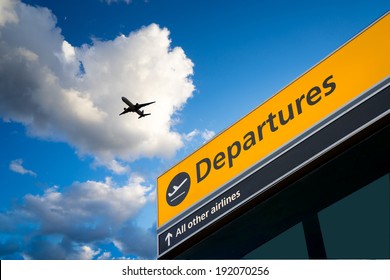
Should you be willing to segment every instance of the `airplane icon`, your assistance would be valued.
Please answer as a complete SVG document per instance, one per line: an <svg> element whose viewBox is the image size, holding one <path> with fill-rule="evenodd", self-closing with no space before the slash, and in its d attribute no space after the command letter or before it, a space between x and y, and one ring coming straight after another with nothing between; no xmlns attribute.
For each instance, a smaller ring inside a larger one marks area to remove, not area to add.
<svg viewBox="0 0 390 280"><path fill-rule="evenodd" d="M177 174L176 174L167 187L165 195L166 195L166 202L171 206L176 206L180 204L186 197L190 191L191 182L191 178L187 172L181 172Z"/></svg>
<svg viewBox="0 0 390 280"><path fill-rule="evenodd" d="M179 185L179 186L174 185L173 187L174 191L170 193L168 193L168 196L171 197L179 190L188 179L189 178L185 178Z"/></svg>
<svg viewBox="0 0 390 280"><path fill-rule="evenodd" d="M151 104L155 103L155 101L147 103L140 104L138 103L134 104L127 99L126 97L122 97L122 101L128 105L128 108L124 108L124 111L118 115L122 115L125 114L129 112L135 112L139 115L139 119L146 116L151 115L150 113L145 114L144 111L139 109L141 108Z"/></svg>

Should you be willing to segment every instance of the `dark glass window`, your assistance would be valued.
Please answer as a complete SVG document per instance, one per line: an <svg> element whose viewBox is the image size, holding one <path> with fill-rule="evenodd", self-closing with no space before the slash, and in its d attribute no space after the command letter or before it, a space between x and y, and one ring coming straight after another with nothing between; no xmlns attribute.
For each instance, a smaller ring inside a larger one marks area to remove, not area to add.
<svg viewBox="0 0 390 280"><path fill-rule="evenodd" d="M330 259L390 259L390 174L386 174L346 197L325 208L318 213L318 217L320 225L319 229L322 234L326 257ZM244 256L243 259L307 259L308 257L304 228L302 222L285 231L259 247Z"/></svg>
<svg viewBox="0 0 390 280"><path fill-rule="evenodd" d="M243 257L245 259L308 259L308 255L307 251L305 238L302 223L298 223L298 224L287 230L281 234L251 252Z"/></svg>
<svg viewBox="0 0 390 280"><path fill-rule="evenodd" d="M368 259L390 258L390 175L386 174L378 179L359 190L319 212L319 219L323 236L327 257L339 259L340 258L353 259L357 258Z"/></svg>

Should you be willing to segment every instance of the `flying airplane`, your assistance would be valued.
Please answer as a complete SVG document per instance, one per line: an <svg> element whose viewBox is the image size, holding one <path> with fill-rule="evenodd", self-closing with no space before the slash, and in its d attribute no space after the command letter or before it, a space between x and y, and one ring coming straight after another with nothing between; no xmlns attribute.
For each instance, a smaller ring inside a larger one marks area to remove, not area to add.
<svg viewBox="0 0 390 280"><path fill-rule="evenodd" d="M154 103L155 103L155 101L147 103L140 104L136 103L137 104L132 104L126 97L122 97L122 101L128 105L128 108L124 108L124 111L118 115L121 115L130 112L135 112L139 115L139 119L146 116L151 115L150 113L145 114L144 111L139 109L143 107Z"/></svg>

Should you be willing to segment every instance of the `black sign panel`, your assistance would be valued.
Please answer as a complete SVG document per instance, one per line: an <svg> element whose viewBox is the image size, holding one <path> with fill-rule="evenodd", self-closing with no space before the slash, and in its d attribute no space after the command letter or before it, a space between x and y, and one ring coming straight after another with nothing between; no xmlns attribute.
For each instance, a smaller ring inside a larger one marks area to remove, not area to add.
<svg viewBox="0 0 390 280"><path fill-rule="evenodd" d="M159 248L160 254L186 239L187 237L191 236L221 216L229 212L238 205L246 198L249 197L249 192L243 193L240 190L233 187L221 195L199 208L193 213L171 227L166 231L159 235Z"/></svg>

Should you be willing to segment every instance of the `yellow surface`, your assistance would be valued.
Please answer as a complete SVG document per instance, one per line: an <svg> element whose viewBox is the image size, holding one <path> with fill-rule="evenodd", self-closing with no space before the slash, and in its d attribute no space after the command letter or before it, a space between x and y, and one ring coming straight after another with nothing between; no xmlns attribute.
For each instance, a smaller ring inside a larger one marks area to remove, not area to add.
<svg viewBox="0 0 390 280"><path fill-rule="evenodd" d="M360 34L264 103L188 157L166 172L158 178L158 226L160 227L170 220L184 211L271 153L287 143L376 84L390 75L390 14L388 14ZM166 200L166 192L172 178L180 172L186 172L190 175L191 181L190 189L185 199L178 206L169 206ZM199 177L206 177L202 180L197 180L197 164L206 158L210 159L211 166L208 176L204 176L209 166L204 162L199 164ZM295 116L282 126L279 117L280 110L285 118L289 117L289 108ZM236 157L240 145L240 153Z"/></svg>

